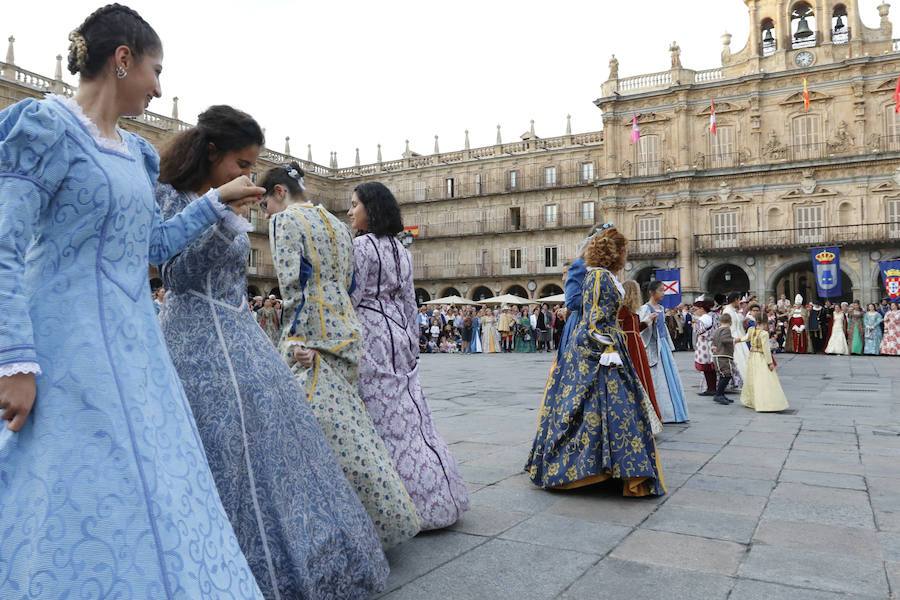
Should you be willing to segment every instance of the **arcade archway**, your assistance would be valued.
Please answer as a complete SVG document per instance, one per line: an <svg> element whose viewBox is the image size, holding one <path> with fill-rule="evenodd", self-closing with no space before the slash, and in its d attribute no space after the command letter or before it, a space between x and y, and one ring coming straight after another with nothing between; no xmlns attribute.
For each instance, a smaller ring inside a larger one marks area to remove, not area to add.
<svg viewBox="0 0 900 600"><path fill-rule="evenodd" d="M519 285L511 285L504 293L520 297L525 299L529 299L529 296L525 288Z"/></svg>
<svg viewBox="0 0 900 600"><path fill-rule="evenodd" d="M473 289L472 296L472 300L478 301L493 297L494 295L491 289L487 287L483 286L479 286Z"/></svg>
<svg viewBox="0 0 900 600"><path fill-rule="evenodd" d="M715 266L707 276L705 288L708 294L712 296L719 294L727 294L731 292L737 292L745 294L751 291L750 278L744 269L736 265L728 263Z"/></svg>
<svg viewBox="0 0 900 600"><path fill-rule="evenodd" d="M421 288L416 288L415 291L416 300L417 304L422 304L431 300L431 296L425 289Z"/></svg>
<svg viewBox="0 0 900 600"><path fill-rule="evenodd" d="M792 302L797 294L801 295L805 303L814 298L818 298L814 273L809 262L802 262L794 265L779 273L774 284L774 296L779 299L783 295ZM851 302L853 298L853 282L846 272L842 268L841 277L842 296L829 299L833 301L844 301Z"/></svg>
<svg viewBox="0 0 900 600"><path fill-rule="evenodd" d="M444 289L439 295L440 298L444 298L450 296L461 296L461 294L457 288L451 286Z"/></svg>
<svg viewBox="0 0 900 600"><path fill-rule="evenodd" d="M548 284L543 286L538 294L538 298L543 298L556 295L562 294L564 293L563 289L559 286L555 284Z"/></svg>

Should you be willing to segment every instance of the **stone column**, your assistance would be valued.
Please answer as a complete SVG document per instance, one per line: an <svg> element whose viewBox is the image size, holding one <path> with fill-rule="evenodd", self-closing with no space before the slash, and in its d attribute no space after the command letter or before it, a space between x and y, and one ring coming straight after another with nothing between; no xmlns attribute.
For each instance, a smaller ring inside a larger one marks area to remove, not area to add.
<svg viewBox="0 0 900 600"><path fill-rule="evenodd" d="M678 163L680 168L687 169L691 167L691 156L692 148L690 132L690 117L686 99L679 98L679 103L675 109L675 113L677 121L678 139Z"/></svg>
<svg viewBox="0 0 900 600"><path fill-rule="evenodd" d="M679 196L673 209L670 213L677 219L678 240L677 245L679 256L678 262L682 270L682 292L699 293L699 282L696 271L696 262L693 252L693 220L694 216L693 203L689 195L685 194Z"/></svg>
<svg viewBox="0 0 900 600"><path fill-rule="evenodd" d="M750 5L750 24L749 37L750 47L753 58L759 57L761 54L760 40L761 34L761 25L758 13L757 2L752 2Z"/></svg>
<svg viewBox="0 0 900 600"><path fill-rule="evenodd" d="M604 150L606 157L606 176L614 177L621 171L621 165L619 164L619 142L622 134L619 119L610 113L604 113L602 118L603 122L604 136Z"/></svg>

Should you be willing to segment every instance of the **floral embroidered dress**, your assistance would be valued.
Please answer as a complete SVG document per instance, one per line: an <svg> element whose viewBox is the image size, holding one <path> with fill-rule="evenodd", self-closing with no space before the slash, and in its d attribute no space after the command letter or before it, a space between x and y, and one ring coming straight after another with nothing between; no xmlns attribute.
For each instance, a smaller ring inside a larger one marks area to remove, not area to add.
<svg viewBox="0 0 900 600"><path fill-rule="evenodd" d="M884 331L880 351L881 355L889 355L896 356L900 355L900 310L890 310L885 314L883 319Z"/></svg>
<svg viewBox="0 0 900 600"><path fill-rule="evenodd" d="M499 353L501 340L497 325L496 319L492 314L481 317L481 326L482 330L481 337L482 348L484 353Z"/></svg>
<svg viewBox="0 0 900 600"><path fill-rule="evenodd" d="M880 349L883 336L881 328L883 318L881 314L877 312L866 312L864 318L863 322L865 330L864 345L864 353L870 355L876 355L880 354Z"/></svg>
<svg viewBox="0 0 900 600"><path fill-rule="evenodd" d="M416 506L423 530L451 526L469 506L468 494L454 457L435 427L419 381L418 361L419 357L412 261L410 254L394 237L368 234L354 238L355 286L352 298L362 325L364 351L360 365L359 392Z"/></svg>
<svg viewBox="0 0 900 600"><path fill-rule="evenodd" d="M349 231L342 222L323 208L305 204L293 204L270 220L270 245L284 303L284 327L279 348L300 383L334 453L372 520L385 548L390 548L416 535L420 528L415 506L393 464L390 453L378 433L358 393L358 365L362 349L361 325L353 308L348 291L353 279L353 243ZM313 368L307 369L292 360L292 350L297 344L318 351Z"/></svg>
<svg viewBox="0 0 900 600"><path fill-rule="evenodd" d="M551 372L540 411L538 428L525 469L534 483L542 488L569 489L585 486L612 478L624 481L624 496L664 495L665 487L652 430L654 413L628 354L625 338L617 326L617 312L623 294L615 277L606 269L589 269L584 282L581 318L571 333L569 344Z"/></svg>
<svg viewBox="0 0 900 600"><path fill-rule="evenodd" d="M277 311L272 307L262 307L257 313L257 319L259 325L275 346L279 343L281 332L281 326L279 322Z"/></svg>
<svg viewBox="0 0 900 600"><path fill-rule="evenodd" d="M121 130L122 143L103 139L73 100L55 97L40 101L26 100L0 112L0 372L39 370L33 411L21 432L0 434L0 598L257 599L261 594L223 508L177 373L171 363L147 287L147 264L167 261L226 213L214 191L191 203L176 217L164 222L153 198L159 159L149 142Z"/></svg>
<svg viewBox="0 0 900 600"><path fill-rule="evenodd" d="M860 355L863 353L865 336L863 323L864 311L857 309L851 309L848 314L847 323L848 321L848 342L852 354Z"/></svg>
<svg viewBox="0 0 900 600"><path fill-rule="evenodd" d="M383 588L389 570L379 540L364 507L346 480L298 383L246 306L246 264L251 245L247 234L217 225L162 266L161 274L168 293L161 324L175 367L181 376L222 501L246 556L266 598L366 598ZM157 187L157 200L165 217L173 217L188 207L193 194L179 193L167 184Z"/></svg>

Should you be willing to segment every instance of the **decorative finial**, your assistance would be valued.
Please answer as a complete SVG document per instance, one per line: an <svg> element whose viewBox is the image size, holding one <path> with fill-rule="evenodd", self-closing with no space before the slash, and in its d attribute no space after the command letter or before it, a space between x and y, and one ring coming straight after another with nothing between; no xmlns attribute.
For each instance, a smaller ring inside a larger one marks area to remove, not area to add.
<svg viewBox="0 0 900 600"><path fill-rule="evenodd" d="M533 137L535 137L535 130L534 125L535 121L532 119L530 122L530 135Z"/></svg>
<svg viewBox="0 0 900 600"><path fill-rule="evenodd" d="M434 154L438 154L441 152L439 151L438 134L433 137L435 138L434 149Z"/></svg>
<svg viewBox="0 0 900 600"><path fill-rule="evenodd" d="M338 154L336 150L334 153L334 168L337 169L338 167Z"/></svg>
<svg viewBox="0 0 900 600"><path fill-rule="evenodd" d="M405 149L403 157L408 159L411 155L411 153L409 145L409 139L405 140Z"/></svg>
<svg viewBox="0 0 900 600"><path fill-rule="evenodd" d="M501 145L502 144L501 131L501 125L498 124L497 127L496 143L497 145Z"/></svg>
<svg viewBox="0 0 900 600"><path fill-rule="evenodd" d="M178 106L179 98L177 97L173 97L172 116L173 119L178 120L179 116ZM265 130L263 130L263 136L265 136Z"/></svg>
<svg viewBox="0 0 900 600"><path fill-rule="evenodd" d="M570 135L572 134L571 121L571 116L569 113L566 118L566 135Z"/></svg>
<svg viewBox="0 0 900 600"><path fill-rule="evenodd" d="M360 159L359 148L356 148L355 157L355 165L358 167L361 163Z"/></svg>
<svg viewBox="0 0 900 600"><path fill-rule="evenodd" d="M286 136L285 139L284 154L290 156L291 153L289 141L290 140L290 136Z"/></svg>
<svg viewBox="0 0 900 600"><path fill-rule="evenodd" d="M8 38L9 43L6 58L6 63L10 65L15 65L14 48L15 39L13 35Z"/></svg>
<svg viewBox="0 0 900 600"><path fill-rule="evenodd" d="M469 150L470 148L469 134L469 130L467 128L465 131L465 137L464 146L465 150Z"/></svg>
<svg viewBox="0 0 900 600"><path fill-rule="evenodd" d="M377 162L380 163L382 162L382 154L381 145L380 142L377 146Z"/></svg>
<svg viewBox="0 0 900 600"><path fill-rule="evenodd" d="M60 81L62 80L62 55L57 55L56 58L55 76L55 80Z"/></svg>
<svg viewBox="0 0 900 600"><path fill-rule="evenodd" d="M308 144L308 148L307 161L309 162L313 162L312 154L311 149L311 144Z"/></svg>

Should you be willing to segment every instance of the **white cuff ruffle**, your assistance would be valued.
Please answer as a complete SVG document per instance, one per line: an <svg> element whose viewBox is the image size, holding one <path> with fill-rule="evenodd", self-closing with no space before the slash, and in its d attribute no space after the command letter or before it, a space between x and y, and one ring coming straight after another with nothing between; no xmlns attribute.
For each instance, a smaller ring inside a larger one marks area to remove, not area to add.
<svg viewBox="0 0 900 600"><path fill-rule="evenodd" d="M0 377L5 377L17 374L33 374L38 375L42 373L39 364L32 362L22 362L20 363L13 363L0 366Z"/></svg>
<svg viewBox="0 0 900 600"><path fill-rule="evenodd" d="M212 189L205 195L210 201L212 206L222 221L223 228L236 235L242 233L248 233L254 229L251 223L230 209L220 201L217 189Z"/></svg>
<svg viewBox="0 0 900 600"><path fill-rule="evenodd" d="M622 360L618 352L607 352L601 355L600 362L601 366L622 366L623 364Z"/></svg>

